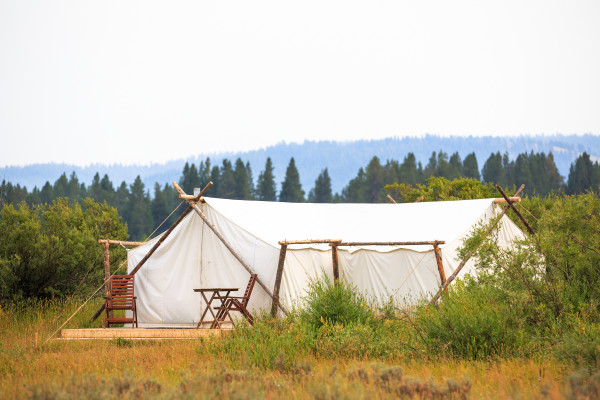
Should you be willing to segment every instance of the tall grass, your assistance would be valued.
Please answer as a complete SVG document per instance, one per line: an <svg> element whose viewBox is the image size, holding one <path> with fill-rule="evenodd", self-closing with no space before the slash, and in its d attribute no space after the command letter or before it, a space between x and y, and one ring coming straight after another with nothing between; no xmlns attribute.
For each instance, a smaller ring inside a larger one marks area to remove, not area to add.
<svg viewBox="0 0 600 400"><path fill-rule="evenodd" d="M362 311L349 308L324 317L330 308L310 307L282 320L259 314L254 326L243 324L231 335L208 339L172 341L136 341L118 340L51 342L45 346L34 347L32 341L35 332L39 333L39 343L79 306L77 301L56 301L4 304L0 316L0 398L163 398L322 398L434 398L438 399L539 397L543 393L559 396L570 390L591 391L593 380L580 374L577 386L571 386L561 378L568 373L570 362L551 359L498 360L492 363L449 358L429 351L415 327L416 320L401 313L386 313L361 301ZM322 285L323 293L313 299L318 303L343 293L355 299L361 299L353 288ZM75 317L68 327L84 327L98 304L93 304Z"/></svg>

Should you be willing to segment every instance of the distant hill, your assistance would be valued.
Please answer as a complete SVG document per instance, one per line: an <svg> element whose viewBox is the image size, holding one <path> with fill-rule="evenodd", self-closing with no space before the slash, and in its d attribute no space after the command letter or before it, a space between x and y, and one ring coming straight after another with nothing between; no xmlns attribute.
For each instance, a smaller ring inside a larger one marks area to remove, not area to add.
<svg viewBox="0 0 600 400"><path fill-rule="evenodd" d="M480 170L491 153L499 151L503 154L507 151L512 160L521 152L552 152L561 175L566 178L571 164L579 154L585 151L591 155L593 160L600 160L600 136L593 135L571 136L564 135L544 136L497 137L443 137L427 135L422 137L391 138L375 140L364 140L343 142L325 141L307 141L301 144L289 144L281 143L261 149L246 152L202 154L186 159L180 159L161 164L154 164L142 166L130 165L107 165L97 164L86 167L63 164L37 164L20 167L9 166L0 169L0 178L31 189L35 186L41 187L47 181L53 183L65 171L69 176L73 170L80 180L88 185L97 171L101 176L107 173L116 188L123 180L130 184L139 174L151 193L155 182L164 183L179 180L185 161L198 164L209 156L213 165L220 165L223 158L234 160L239 157L251 163L254 180L264 168L266 157L271 157L275 168L276 182L281 183L291 156L295 158L304 190L308 192L314 185L314 181L322 169L327 167L332 180L332 189L338 193L357 173L359 168L365 166L373 156L378 156L384 164L387 159L401 160L411 151L424 166L433 152L442 150L450 155L457 151L463 159L468 153L475 152Z"/></svg>

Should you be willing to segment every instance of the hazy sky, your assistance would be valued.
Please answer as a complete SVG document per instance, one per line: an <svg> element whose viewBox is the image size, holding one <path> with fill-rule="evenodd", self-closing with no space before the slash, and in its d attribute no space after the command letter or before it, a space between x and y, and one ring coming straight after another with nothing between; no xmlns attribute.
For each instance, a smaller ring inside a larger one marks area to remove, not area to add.
<svg viewBox="0 0 600 400"><path fill-rule="evenodd" d="M0 166L54 161L84 165L96 162L133 164L159 162L205 152L253 149L284 141L373 138L426 134L458 135L579 134L600 134L600 0L438 1L349 1L305 0L293 2L281 0L170 1L0 0Z"/></svg>

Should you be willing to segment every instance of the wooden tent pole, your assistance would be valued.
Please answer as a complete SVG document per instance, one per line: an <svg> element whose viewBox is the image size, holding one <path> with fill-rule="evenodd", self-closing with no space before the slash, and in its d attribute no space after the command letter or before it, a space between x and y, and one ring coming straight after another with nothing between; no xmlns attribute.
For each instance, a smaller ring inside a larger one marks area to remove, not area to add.
<svg viewBox="0 0 600 400"><path fill-rule="evenodd" d="M441 252L438 245L438 242L435 242L433 246L439 274L440 275L441 283L442 287L445 284L446 280L445 273L443 267L441 255Z"/></svg>
<svg viewBox="0 0 600 400"><path fill-rule="evenodd" d="M287 244L282 244L281 246L275 282L273 293L273 300L271 310L271 314L274 318L277 312L277 308L279 304L279 296L282 277L285 260L286 253L287 249Z"/></svg>
<svg viewBox="0 0 600 400"><path fill-rule="evenodd" d="M206 216L195 203L191 200L186 200L194 210L203 220L206 224L221 241L230 252L250 274L257 274L244 259L237 253L226 239L222 235L214 225L208 220ZM273 300L274 296L272 292L264 283L261 278L257 277L257 282ZM178 192L182 195L186 195L176 182L173 182L173 185ZM286 316L290 314L285 307L279 301L278 303L279 308L283 311Z"/></svg>
<svg viewBox="0 0 600 400"><path fill-rule="evenodd" d="M339 266L338 264L339 260L338 256L337 245L332 243L331 245L332 253L332 264L333 268L334 284L335 285L337 286L339 282Z"/></svg>
<svg viewBox="0 0 600 400"><path fill-rule="evenodd" d="M109 279L111 274L110 273L110 258L109 260L110 255L109 248L110 244L107 241L103 243L104 258L103 262L104 266L105 280L106 283ZM110 296L110 286L105 284L105 296L108 297ZM109 318L113 317L112 316L112 311L109 311Z"/></svg>
<svg viewBox="0 0 600 400"><path fill-rule="evenodd" d="M398 203L393 199L391 195L387 194L389 195L386 195L386 197L391 203L396 204Z"/></svg>
<svg viewBox="0 0 600 400"><path fill-rule="evenodd" d="M513 204L513 201L509 198L501 187L497 183L496 187L497 189L502 195L506 201L507 202L507 206L511 208L517 215L526 227L530 234L534 236L535 233L533 229L520 212Z"/></svg>
<svg viewBox="0 0 600 400"><path fill-rule="evenodd" d="M449 276L444 284L440 288L436 294L432 299L429 304L432 305L436 305L437 300L440 298L441 294L445 291L448 286L456 277L468 261L475 253L476 249L472 249L467 255L461 262L453 273ZM491 231L504 215L510 207L510 201L504 207L497 220L496 224L489 229L487 233L489 234ZM515 196L518 196L524 188L526 186L523 184L518 190L515 194Z"/></svg>

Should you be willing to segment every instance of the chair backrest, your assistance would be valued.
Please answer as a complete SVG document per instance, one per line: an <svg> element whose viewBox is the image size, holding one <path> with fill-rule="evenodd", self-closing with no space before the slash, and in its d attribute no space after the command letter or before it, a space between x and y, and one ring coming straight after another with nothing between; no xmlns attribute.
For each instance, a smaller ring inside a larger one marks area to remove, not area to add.
<svg viewBox="0 0 600 400"><path fill-rule="evenodd" d="M111 307L133 307L134 303L134 275L114 275L111 277L110 290L110 298L108 299Z"/></svg>
<svg viewBox="0 0 600 400"><path fill-rule="evenodd" d="M244 307L246 307L248 303L254 286L257 279L257 274L251 274L247 287L242 300L241 302Z"/></svg>

